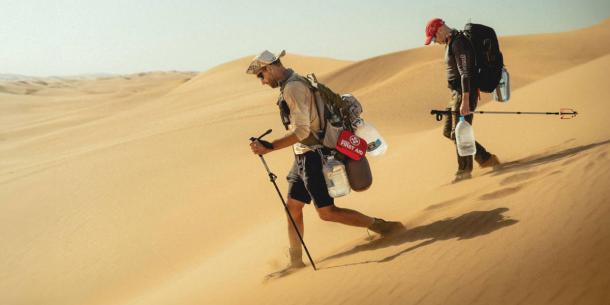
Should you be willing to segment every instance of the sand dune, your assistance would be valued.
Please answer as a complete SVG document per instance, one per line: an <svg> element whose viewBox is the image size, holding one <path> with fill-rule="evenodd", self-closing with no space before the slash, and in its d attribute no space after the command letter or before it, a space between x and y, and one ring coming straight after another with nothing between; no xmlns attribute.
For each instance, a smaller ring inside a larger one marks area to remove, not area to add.
<svg viewBox="0 0 610 305"><path fill-rule="evenodd" d="M411 230L393 240L367 242L363 231L321 222L309 213L308 244L317 251L319 272L304 270L286 277L264 282L260 275L279 267L282 255L268 257L270 253L280 252L284 242L262 238L282 231L284 224L277 210L277 220L244 235L227 249L197 264L146 294L136 296L124 304L161 304L178 301L192 305L200 301L223 304L263 303L274 304L346 303L369 304L380 301L391 304L404 304L406 299L418 303L532 304L551 303L568 304L577 300L588 305L609 299L604 289L609 284L605 272L608 266L608 225L604 220L610 211L608 204L608 156L610 136L602 115L593 111L610 92L602 93L590 90L594 83L577 84L577 92L589 92L576 105L582 116L571 121L561 121L557 118L515 119L493 123L481 117L479 137L490 148L507 157L505 166L498 171L479 171L476 178L461 185L447 185L452 171L438 172L441 168L453 168L450 147L440 136L440 130L436 129L409 136L389 138L394 148L384 159L372 160L377 175L374 189L339 202L344 206L356 207L376 214L397 215ZM546 97L539 96L545 87L565 86L584 74L599 75L610 65L610 55L601 59L546 79L516 92L511 104L544 107ZM566 102L571 97L551 93L548 100ZM502 122L513 125L512 132L498 133ZM520 97L522 92L528 95L536 91L539 97L533 102ZM263 190L260 197L273 201L273 192ZM241 293L231 293L228 287L240 287ZM409 175L405 169L417 169L417 175ZM420 164L435 164L429 171ZM534 126L542 132L528 134ZM439 155L432 156L424 151L436 151ZM604 127L593 133L591 126ZM412 147L422 147L420 152Z"/></svg>
<svg viewBox="0 0 610 305"><path fill-rule="evenodd" d="M443 84L442 48L430 47L389 54L355 63L288 54L285 62L301 73L314 72L340 92L354 92L365 104L365 118L377 125L391 145L387 155L371 161L375 181L371 189L336 201L339 206L351 207L373 215L404 221L409 230L391 240L369 239L366 231L320 221L311 207L306 209L306 240L320 270L304 269L286 276L265 281L263 276L281 268L285 260L285 222L280 203L258 159L250 153L247 138L272 127L276 138L283 132L274 105L277 92L261 86L255 78L243 74L249 56L199 74L159 73L59 84L55 87L39 83L3 84L0 94L0 229L1 245L0 303L5 304L548 304L604 304L610 302L610 223L610 131L605 104L610 98L606 73L610 66L610 40L591 41L582 37L609 37L609 21L593 27L566 33L505 37L500 41L514 80L512 100L507 104L491 102L480 106L484 110L556 111L559 107L573 107L581 114L570 121L551 116L478 116L474 119L477 138L505 162L498 171L475 169L473 180L449 185L455 164L451 143L441 137L440 125L428 114L431 107L443 107L448 93ZM283 192L287 187L283 178L293 157L288 150L266 156Z"/></svg>

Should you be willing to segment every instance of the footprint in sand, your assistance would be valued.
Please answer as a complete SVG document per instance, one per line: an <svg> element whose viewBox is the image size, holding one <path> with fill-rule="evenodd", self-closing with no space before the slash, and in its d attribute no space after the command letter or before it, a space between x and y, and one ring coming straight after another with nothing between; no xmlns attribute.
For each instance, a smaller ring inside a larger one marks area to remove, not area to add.
<svg viewBox="0 0 610 305"><path fill-rule="evenodd" d="M466 196L462 196L458 197L448 200L435 204L429 206L424 210L432 210L447 207L459 202L468 197Z"/></svg>
<svg viewBox="0 0 610 305"><path fill-rule="evenodd" d="M519 191L522 187L523 186L517 186L515 187L509 187L500 189L480 196L479 199L482 200L489 200L501 198L512 195L513 194Z"/></svg>
<svg viewBox="0 0 610 305"><path fill-rule="evenodd" d="M587 157L588 154L575 154L577 155L569 156L568 155L568 159L563 162L562 165L567 165L583 158Z"/></svg>
<svg viewBox="0 0 610 305"><path fill-rule="evenodd" d="M561 170L558 170L554 171L546 175L547 177L555 175L562 173L562 172Z"/></svg>
<svg viewBox="0 0 610 305"><path fill-rule="evenodd" d="M608 152L606 151L604 151L596 155L598 156L594 159L592 158L585 166L584 168L586 172L588 172L593 169L596 165L596 161L605 161L607 158Z"/></svg>
<svg viewBox="0 0 610 305"><path fill-rule="evenodd" d="M594 161L589 161L585 167L584 166L585 172L589 172L591 170L596 166L596 162Z"/></svg>
<svg viewBox="0 0 610 305"><path fill-rule="evenodd" d="M510 176L500 181L500 185L505 185L523 182L533 177L538 175L538 173L536 172L525 172L523 173L518 173Z"/></svg>
<svg viewBox="0 0 610 305"><path fill-rule="evenodd" d="M292 268L288 267L283 269L266 275L263 280L263 283L267 282L271 280L282 278L289 275L294 273L305 268Z"/></svg>

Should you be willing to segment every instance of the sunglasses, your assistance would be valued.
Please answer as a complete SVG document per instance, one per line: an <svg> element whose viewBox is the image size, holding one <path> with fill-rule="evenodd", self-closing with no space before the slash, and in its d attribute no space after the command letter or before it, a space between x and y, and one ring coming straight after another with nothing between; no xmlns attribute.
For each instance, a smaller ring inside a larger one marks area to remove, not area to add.
<svg viewBox="0 0 610 305"><path fill-rule="evenodd" d="M263 67L259 73L257 74L257 78L261 80L263 80L264 76L263 77L263 72L266 71L266 67Z"/></svg>

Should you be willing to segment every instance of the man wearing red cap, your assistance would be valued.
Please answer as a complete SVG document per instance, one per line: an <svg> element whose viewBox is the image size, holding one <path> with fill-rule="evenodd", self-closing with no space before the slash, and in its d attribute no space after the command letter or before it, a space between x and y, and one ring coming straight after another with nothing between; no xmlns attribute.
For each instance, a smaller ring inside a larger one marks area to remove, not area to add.
<svg viewBox="0 0 610 305"><path fill-rule="evenodd" d="M460 115L464 116L465 120L472 124L473 116L472 112L476 109L479 96L478 89L475 78L475 54L472 46L469 40L465 37L463 33L447 26L443 20L438 18L434 18L427 23L425 31L426 37L425 44L428 45L432 42L446 45L445 59L446 65L448 86L452 93L452 97L448 109L455 112L458 110ZM491 154L480 144L476 141L476 152L474 159L482 168L498 166L500 163L496 155ZM457 155L458 163L458 170L455 178L453 182L458 182L462 180L471 178L471 174L473 167L473 156L461 156ZM445 137L455 141L454 131L457 120L457 114L447 116L444 127L443 133Z"/></svg>

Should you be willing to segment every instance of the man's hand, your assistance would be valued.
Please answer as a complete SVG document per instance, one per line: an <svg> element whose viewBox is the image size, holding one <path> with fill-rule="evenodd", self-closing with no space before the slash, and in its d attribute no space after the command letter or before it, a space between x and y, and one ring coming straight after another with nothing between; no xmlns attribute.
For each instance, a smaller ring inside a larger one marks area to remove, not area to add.
<svg viewBox="0 0 610 305"><path fill-rule="evenodd" d="M469 115L471 112L469 105L469 99L470 101L469 94L470 93L463 93L462 96L462 102L460 108L460 114L463 116Z"/></svg>
<svg viewBox="0 0 610 305"><path fill-rule="evenodd" d="M273 151L273 145L269 142L262 140L257 140L250 143L250 146L253 153L259 155L263 155L272 151Z"/></svg>

